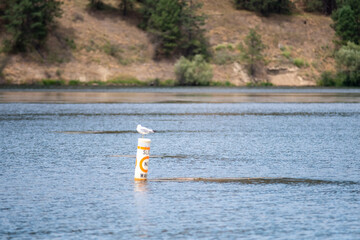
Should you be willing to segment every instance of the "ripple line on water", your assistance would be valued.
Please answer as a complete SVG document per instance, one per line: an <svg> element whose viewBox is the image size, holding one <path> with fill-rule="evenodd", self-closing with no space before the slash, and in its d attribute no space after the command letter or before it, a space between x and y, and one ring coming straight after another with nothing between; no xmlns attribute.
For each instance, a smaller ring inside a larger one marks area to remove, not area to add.
<svg viewBox="0 0 360 240"><path fill-rule="evenodd" d="M55 131L55 133L72 134L124 134L133 133L137 133L137 131L133 130L124 130L122 131ZM215 132L213 131L206 131L188 130L157 130L156 133L188 133L207 132Z"/></svg>
<svg viewBox="0 0 360 240"><path fill-rule="evenodd" d="M151 155L151 158L177 158L175 159L182 158L188 158L188 156L184 155ZM126 158L136 158L136 155L110 155L109 157Z"/></svg>
<svg viewBox="0 0 360 240"><path fill-rule="evenodd" d="M319 179L297 178L268 178L264 177L264 178L259 177L255 178L197 178L183 178L166 178L150 179L147 181L158 182L205 182L226 183L230 183L253 184L297 184L320 185L328 184L343 185L356 185L360 184L359 182L351 181L324 180Z"/></svg>

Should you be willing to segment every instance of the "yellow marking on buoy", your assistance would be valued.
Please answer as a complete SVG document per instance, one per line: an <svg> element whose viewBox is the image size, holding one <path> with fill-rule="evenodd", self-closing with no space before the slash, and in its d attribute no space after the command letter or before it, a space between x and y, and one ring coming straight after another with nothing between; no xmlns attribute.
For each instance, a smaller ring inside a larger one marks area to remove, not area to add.
<svg viewBox="0 0 360 240"><path fill-rule="evenodd" d="M150 150L150 147L143 147L139 146L136 148L143 150Z"/></svg>
<svg viewBox="0 0 360 240"><path fill-rule="evenodd" d="M142 172L143 172L147 173L148 171L148 169L144 169L143 166L143 162L147 159L149 159L149 156L144 156L146 157L142 158L139 164L139 166Z"/></svg>

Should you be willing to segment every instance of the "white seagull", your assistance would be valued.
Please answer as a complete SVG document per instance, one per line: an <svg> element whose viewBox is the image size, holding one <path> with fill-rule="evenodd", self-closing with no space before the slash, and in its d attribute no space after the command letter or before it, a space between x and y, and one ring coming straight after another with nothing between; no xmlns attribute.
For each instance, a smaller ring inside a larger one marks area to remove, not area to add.
<svg viewBox="0 0 360 240"><path fill-rule="evenodd" d="M139 124L137 126L137 132L143 135L142 136L142 137L146 134L153 133L155 132L151 129L144 127Z"/></svg>

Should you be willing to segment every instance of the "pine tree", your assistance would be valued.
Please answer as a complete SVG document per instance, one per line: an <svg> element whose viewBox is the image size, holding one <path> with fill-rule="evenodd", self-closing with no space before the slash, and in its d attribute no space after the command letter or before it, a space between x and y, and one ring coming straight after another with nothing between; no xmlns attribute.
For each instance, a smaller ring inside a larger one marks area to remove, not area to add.
<svg viewBox="0 0 360 240"><path fill-rule="evenodd" d="M55 0L15 0L9 1L9 5L5 12L4 18L6 22L6 30L10 33L12 38L6 42L10 51L25 51L31 48L39 48L45 41L50 29L54 23L56 17L61 17L62 12L60 8L61 3Z"/></svg>
<svg viewBox="0 0 360 240"><path fill-rule="evenodd" d="M156 8L152 11L147 24L147 29L156 36L159 46L156 51L156 58L162 55L170 56L175 50L178 46L178 42L181 37L180 24L181 10L181 6L178 0L159 0L156 5Z"/></svg>
<svg viewBox="0 0 360 240"><path fill-rule="evenodd" d="M158 2L160 0L143 0L142 3L142 7L140 8L140 12L142 17L142 21L139 25L140 28L146 30L148 27L149 20L151 17L151 16L155 10Z"/></svg>
<svg viewBox="0 0 360 240"><path fill-rule="evenodd" d="M181 46L183 54L188 57L189 56L193 56L200 54L205 57L209 57L209 53L207 49L208 45L206 38L204 36L204 31L202 27L205 25L205 14L198 15L197 12L202 6L202 4L194 2L193 0L182 0L182 6L181 23L182 41Z"/></svg>
<svg viewBox="0 0 360 240"><path fill-rule="evenodd" d="M155 59L163 55L168 56L175 54L181 54L188 57L192 57L198 54L202 54L205 58L209 57L207 40L204 35L204 31L202 28L205 23L205 16L196 14L198 10L202 5L197 3L195 0L143 0L143 6L141 9L143 20L140 27L152 33L155 38L158 45L156 49Z"/></svg>
<svg viewBox="0 0 360 240"><path fill-rule="evenodd" d="M255 76L255 65L260 62L264 59L262 52L264 50L265 46L262 42L261 37L256 31L256 30L251 28L249 33L246 37L245 42L246 46L245 53L244 57L247 62L249 65L249 71L251 76Z"/></svg>

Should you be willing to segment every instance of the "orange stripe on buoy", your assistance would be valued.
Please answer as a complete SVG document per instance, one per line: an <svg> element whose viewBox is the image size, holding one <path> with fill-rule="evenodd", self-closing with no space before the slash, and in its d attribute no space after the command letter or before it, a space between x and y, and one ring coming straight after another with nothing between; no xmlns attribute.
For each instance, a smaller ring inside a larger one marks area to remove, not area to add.
<svg viewBox="0 0 360 240"><path fill-rule="evenodd" d="M139 146L136 148L143 150L150 150L150 147L143 147Z"/></svg>
<svg viewBox="0 0 360 240"><path fill-rule="evenodd" d="M147 179L145 178L134 178L135 181L147 181Z"/></svg>
<svg viewBox="0 0 360 240"><path fill-rule="evenodd" d="M149 156L144 156L146 157L142 158L139 164L139 166L142 172L143 172L147 173L148 171L148 169L144 169L143 166L143 162L147 159L149 159Z"/></svg>

